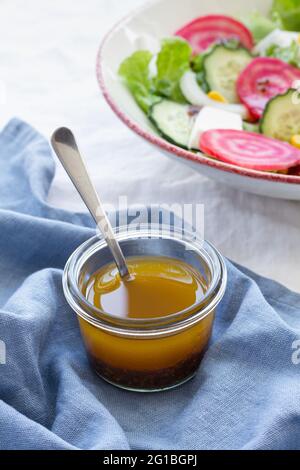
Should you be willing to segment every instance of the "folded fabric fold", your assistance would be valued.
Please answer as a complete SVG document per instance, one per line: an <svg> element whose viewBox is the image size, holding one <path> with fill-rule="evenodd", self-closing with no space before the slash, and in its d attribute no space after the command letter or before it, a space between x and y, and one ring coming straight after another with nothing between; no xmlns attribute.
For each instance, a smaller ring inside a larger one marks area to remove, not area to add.
<svg viewBox="0 0 300 470"><path fill-rule="evenodd" d="M89 367L82 343L76 318L64 299L61 283L62 271L68 257L78 245L94 234L93 223L88 214L74 214L48 206L46 199L54 175L55 167L48 142L32 128L18 119L13 119L0 134L0 341L5 347L5 364L0 361L0 449L300 449L300 345L298 354L296 341L300 340L300 296L274 282L258 276L227 261L229 279L226 294L217 312L213 338L196 378L178 389L152 395L128 392L117 389L99 379Z"/></svg>

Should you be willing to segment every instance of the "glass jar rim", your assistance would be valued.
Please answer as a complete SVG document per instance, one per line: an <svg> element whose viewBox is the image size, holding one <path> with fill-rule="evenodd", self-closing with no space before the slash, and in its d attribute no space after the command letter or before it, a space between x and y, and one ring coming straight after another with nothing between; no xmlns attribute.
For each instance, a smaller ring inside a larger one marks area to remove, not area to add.
<svg viewBox="0 0 300 470"><path fill-rule="evenodd" d="M130 332L134 334L143 333L154 334L159 330L165 331L169 329L175 330L190 326L203 318L216 308L224 294L227 282L227 270L223 257L212 244L189 231L173 228L170 233L170 227L144 224L139 230L128 230L128 226L122 227L117 227L114 231L119 242L148 237L159 238L174 240L183 243L199 255L209 269L212 277L210 284L203 298L195 304L182 311L161 317L132 319L116 317L100 310L86 299L79 286L80 269L87 260L97 252L107 247L105 240L97 235L89 239L78 247L71 255L66 264L63 275L63 288L66 299L73 310L82 318L95 326L111 332L120 333Z"/></svg>

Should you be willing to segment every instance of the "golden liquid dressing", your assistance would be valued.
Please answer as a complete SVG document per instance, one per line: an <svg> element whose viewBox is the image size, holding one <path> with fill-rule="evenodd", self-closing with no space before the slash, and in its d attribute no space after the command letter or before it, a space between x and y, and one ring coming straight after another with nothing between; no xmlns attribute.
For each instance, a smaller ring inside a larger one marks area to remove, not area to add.
<svg viewBox="0 0 300 470"><path fill-rule="evenodd" d="M197 370L210 338L214 316L214 311L211 312L190 326L172 330L172 324L177 322L177 318L169 320L171 331L162 332L159 328L151 335L146 336L135 334L128 336L108 331L94 325L79 316L82 334L90 360L99 375L108 381L121 387L137 390L162 390L183 382L194 375ZM187 318L200 310L199 303L204 297L207 287L200 274L186 263L166 257L133 257L126 260L131 274L130 279L121 279L114 264L105 266L89 278L81 287L83 293L89 302L108 315L124 319L140 319L164 317L187 310Z"/></svg>
<svg viewBox="0 0 300 470"><path fill-rule="evenodd" d="M111 315L124 318L149 318L167 316L192 307L204 298L205 285L199 273L186 263L174 259L159 257L147 257L139 258L135 257L127 260L130 275L129 279L121 279L117 269L113 264L104 267L90 278L86 288L85 295L89 302L104 312Z"/></svg>

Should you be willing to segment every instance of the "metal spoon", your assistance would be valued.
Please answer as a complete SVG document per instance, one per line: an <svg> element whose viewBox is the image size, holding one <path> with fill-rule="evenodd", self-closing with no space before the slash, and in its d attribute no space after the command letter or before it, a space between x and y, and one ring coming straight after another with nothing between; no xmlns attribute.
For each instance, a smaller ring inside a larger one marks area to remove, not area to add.
<svg viewBox="0 0 300 470"><path fill-rule="evenodd" d="M63 127L56 130L53 134L51 140L52 145L59 159L85 204L102 234L110 250L119 271L121 277L129 276L128 268L122 251L116 238L109 220L104 210L101 202L92 183L83 159L80 153L73 133L67 128Z"/></svg>

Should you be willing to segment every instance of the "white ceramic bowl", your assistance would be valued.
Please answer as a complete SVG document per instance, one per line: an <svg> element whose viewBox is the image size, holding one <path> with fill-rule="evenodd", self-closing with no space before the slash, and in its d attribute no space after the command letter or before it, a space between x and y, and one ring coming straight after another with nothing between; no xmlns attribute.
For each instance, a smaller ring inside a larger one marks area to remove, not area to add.
<svg viewBox="0 0 300 470"><path fill-rule="evenodd" d="M102 43L98 54L96 71L100 86L105 97L112 109L130 129L156 147L160 148L168 157L179 159L197 171L209 177L239 189L262 195L286 199L300 200L300 176L293 176L250 170L214 160L202 154L197 155L169 143L160 137L143 112L139 109L131 95L118 78L117 71L122 60L136 50L140 49L139 39L144 35L154 36L158 39L172 35L179 27L200 15L212 13L222 13L236 16L257 10L266 14L270 9L272 0L201 0L155 0L145 4L142 8L130 14L115 26L107 35Z"/></svg>

